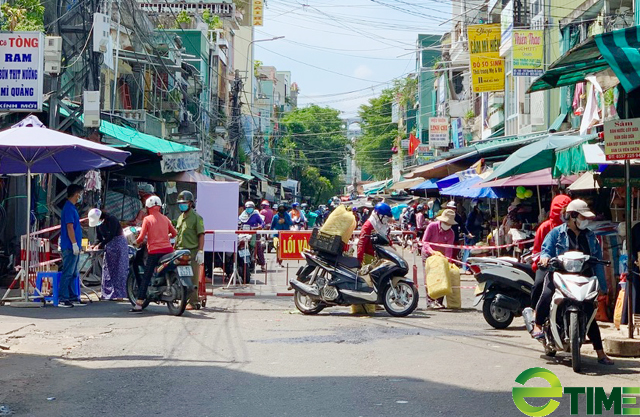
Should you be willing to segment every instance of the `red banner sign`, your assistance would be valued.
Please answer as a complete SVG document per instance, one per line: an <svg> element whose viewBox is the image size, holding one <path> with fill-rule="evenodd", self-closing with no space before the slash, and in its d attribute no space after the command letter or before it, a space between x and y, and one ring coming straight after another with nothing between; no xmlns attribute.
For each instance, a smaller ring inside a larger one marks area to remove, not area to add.
<svg viewBox="0 0 640 417"><path fill-rule="evenodd" d="M303 260L302 252L309 247L309 242L311 235L311 231L281 231L279 234L278 259L283 260Z"/></svg>

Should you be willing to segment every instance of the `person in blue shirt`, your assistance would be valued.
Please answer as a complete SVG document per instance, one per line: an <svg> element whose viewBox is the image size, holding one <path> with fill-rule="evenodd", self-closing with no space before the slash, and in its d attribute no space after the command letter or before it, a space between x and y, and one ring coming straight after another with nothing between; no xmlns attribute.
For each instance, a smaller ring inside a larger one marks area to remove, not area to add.
<svg viewBox="0 0 640 417"><path fill-rule="evenodd" d="M76 204L81 203L84 189L81 185L72 184L67 187L67 200L64 205L61 214L61 231L59 243L62 256L62 262L61 277L59 285L59 307L72 307L76 304L79 304L79 294L76 294L74 283L76 277L78 277L79 259L82 236L82 229L78 212L76 208Z"/></svg>
<svg viewBox="0 0 640 417"><path fill-rule="evenodd" d="M282 203L278 208L277 214L273 218L271 226L271 230L290 230L293 223L291 218L289 214L286 210L286 206Z"/></svg>

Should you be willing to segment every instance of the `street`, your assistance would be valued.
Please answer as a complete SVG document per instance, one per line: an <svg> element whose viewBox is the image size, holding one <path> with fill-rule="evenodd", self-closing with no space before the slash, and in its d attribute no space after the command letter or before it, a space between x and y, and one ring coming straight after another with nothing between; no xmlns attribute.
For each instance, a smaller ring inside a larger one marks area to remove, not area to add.
<svg viewBox="0 0 640 417"><path fill-rule="evenodd" d="M424 299L412 317L394 319L381 310L372 317L351 316L346 308L327 309L318 316L303 316L296 311L291 297L263 297L247 298L210 296L207 309L187 312L181 317L168 316L166 307L153 305L142 315L130 315L128 303L102 302L75 309L23 309L6 307L0 308L0 342L9 345L11 349L0 354L0 404L17 416L157 415L166 416L451 416L473 415L484 416L522 415L513 404L511 393L515 378L529 367L546 367L558 376L564 386L637 386L640 361L617 359L615 367L599 367L589 346L583 349L585 368L582 376L573 373L566 353L553 360L543 356L541 346L527 335L520 318L507 330L491 330L477 309L425 311ZM569 402L566 395L555 415L569 415ZM463 306L472 306L472 291L464 291Z"/></svg>

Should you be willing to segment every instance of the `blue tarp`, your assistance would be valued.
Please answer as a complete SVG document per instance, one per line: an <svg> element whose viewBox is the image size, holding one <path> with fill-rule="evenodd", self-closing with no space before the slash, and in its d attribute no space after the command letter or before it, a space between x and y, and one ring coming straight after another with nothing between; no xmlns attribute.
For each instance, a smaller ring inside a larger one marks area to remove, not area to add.
<svg viewBox="0 0 640 417"><path fill-rule="evenodd" d="M431 179L423 182L418 185L411 188L411 190L437 190L438 188L436 179Z"/></svg>
<svg viewBox="0 0 640 417"><path fill-rule="evenodd" d="M437 187L441 190L445 189L454 185L460 182L460 177L459 173L454 173L442 179L437 181Z"/></svg>
<svg viewBox="0 0 640 417"><path fill-rule="evenodd" d="M472 178L466 179L455 184L454 185L440 191L441 196L442 195L456 196L470 198L506 198L513 195L513 190L509 190L501 188L473 188L473 186L485 180L482 177L478 176Z"/></svg>

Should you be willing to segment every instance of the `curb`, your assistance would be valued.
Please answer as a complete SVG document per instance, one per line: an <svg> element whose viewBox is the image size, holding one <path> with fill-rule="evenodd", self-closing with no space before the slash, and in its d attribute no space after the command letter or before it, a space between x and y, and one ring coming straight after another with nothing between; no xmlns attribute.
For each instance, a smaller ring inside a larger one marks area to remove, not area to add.
<svg viewBox="0 0 640 417"><path fill-rule="evenodd" d="M605 337L603 341L605 352L611 356L622 357L640 357L640 339L629 339L619 335Z"/></svg>
<svg viewBox="0 0 640 417"><path fill-rule="evenodd" d="M265 293L245 292L236 292L232 293L222 293L214 294L213 296L222 298L243 297L291 297L295 294L286 292L270 293Z"/></svg>

